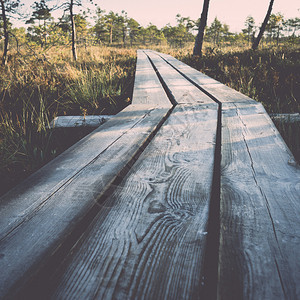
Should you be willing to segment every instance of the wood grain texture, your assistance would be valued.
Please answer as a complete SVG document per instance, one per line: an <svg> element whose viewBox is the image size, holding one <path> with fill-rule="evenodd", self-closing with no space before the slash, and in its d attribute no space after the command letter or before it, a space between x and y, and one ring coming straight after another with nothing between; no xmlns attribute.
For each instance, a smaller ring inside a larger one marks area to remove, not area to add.
<svg viewBox="0 0 300 300"><path fill-rule="evenodd" d="M212 182L217 121L217 111L215 106L188 106L178 105L140 157L113 195L104 203L103 207L86 233L74 248L62 267L54 277L58 282L52 294L52 299L186 299L197 298L201 296L203 259L205 246L209 203Z"/></svg>
<svg viewBox="0 0 300 300"><path fill-rule="evenodd" d="M133 99L134 105L125 109L106 124L92 133L35 173L14 189L0 198L0 240L4 238L7 234L20 225L24 220L50 197L63 187L70 180L91 162L101 153L117 140L124 133L141 120L140 117L147 113L146 111L154 108L154 106L171 108L171 104L158 79L147 57L142 51L138 51L138 58ZM138 105L144 103L149 104L149 107Z"/></svg>
<svg viewBox="0 0 300 300"><path fill-rule="evenodd" d="M42 204L50 197L58 191L83 169L109 147L115 143L120 137L141 122L142 120L154 106L149 106L133 105L127 108L97 129L64 152L55 159L39 170L18 186L0 198L0 241L16 227L18 227L29 215L33 211Z"/></svg>
<svg viewBox="0 0 300 300"><path fill-rule="evenodd" d="M195 86L181 75L173 68L163 60L160 56L155 53L151 51L144 51L149 57L157 69L167 86L173 96L178 104L184 104L191 103L195 104L206 103L214 103L214 101L209 97L202 92Z"/></svg>
<svg viewBox="0 0 300 300"><path fill-rule="evenodd" d="M137 50L137 62L136 69L134 87L132 104L149 104L153 105L155 104L159 106L166 106L171 107L171 103L166 94L148 58L142 50Z"/></svg>
<svg viewBox="0 0 300 300"><path fill-rule="evenodd" d="M1 209L1 213L0 269L6 271L0 273L0 299L9 292L14 292L23 285L46 263L48 258L54 254L76 225L92 208L97 209L97 200L102 197L120 173L126 168L128 163L140 149L153 131L166 116L168 112L168 108L152 108L142 105L129 107L117 117L118 121L111 120L104 124L105 130L94 131L92 135L82 141L53 162L35 174L19 187L5 196L5 201Z"/></svg>
<svg viewBox="0 0 300 300"><path fill-rule="evenodd" d="M261 104L253 105L233 104L223 104L222 127L221 213L221 224L218 298L223 299L300 299L300 262L299 258L300 240L299 234L300 222L300 169L295 163L291 154Z"/></svg>

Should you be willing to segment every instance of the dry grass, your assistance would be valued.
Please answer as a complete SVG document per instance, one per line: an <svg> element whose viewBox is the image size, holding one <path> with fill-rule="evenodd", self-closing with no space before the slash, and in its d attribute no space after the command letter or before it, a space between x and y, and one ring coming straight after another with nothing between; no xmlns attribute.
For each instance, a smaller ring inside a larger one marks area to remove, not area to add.
<svg viewBox="0 0 300 300"><path fill-rule="evenodd" d="M0 68L0 171L1 183L0 190L5 190L47 162L70 145L70 142L64 143L65 138L57 139L57 135L48 129L50 121L57 115L106 114L114 114L127 105L132 93L133 81L135 68L136 52L132 49L126 49L91 47L84 49L80 49L77 62L73 62L68 49L60 47L52 49L45 53L39 53L36 48L36 55L30 57L11 52L8 65ZM78 138L83 135L79 133Z"/></svg>

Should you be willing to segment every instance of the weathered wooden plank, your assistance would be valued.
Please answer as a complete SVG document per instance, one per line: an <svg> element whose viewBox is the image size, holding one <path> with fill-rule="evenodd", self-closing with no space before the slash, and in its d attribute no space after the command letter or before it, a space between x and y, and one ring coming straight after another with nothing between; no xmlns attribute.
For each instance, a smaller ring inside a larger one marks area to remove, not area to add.
<svg viewBox="0 0 300 300"><path fill-rule="evenodd" d="M151 52L155 53L164 59L170 64L180 71L185 75L190 78L196 77L199 82L201 85L206 84L217 84L221 83L212 78L200 72L186 64L169 55L153 51Z"/></svg>
<svg viewBox="0 0 300 300"><path fill-rule="evenodd" d="M300 222L300 170L266 112L260 104L254 105L230 104L223 103L222 124L222 161L221 184L221 219L218 298L223 299L300 299L300 262L299 258L300 240L299 234Z"/></svg>
<svg viewBox="0 0 300 300"><path fill-rule="evenodd" d="M13 293L23 286L41 268L45 265L50 257L54 255L64 241L72 232L76 226L91 209L98 209L99 204L97 202L114 182L120 173L126 171L128 164L135 156L168 113L168 108L152 108L148 106L137 105L129 107L115 118L110 120L102 126L101 130L96 130L88 137L83 140L32 176L25 182L12 191L6 194L1 200L0 223L1 232L0 249L0 269L6 271L0 272L0 299L8 293Z"/></svg>
<svg viewBox="0 0 300 300"><path fill-rule="evenodd" d="M101 115L89 115L87 116L59 116L54 118L51 122L49 128L66 128L85 127L99 127L97 126L104 124L107 120L115 116Z"/></svg>
<svg viewBox="0 0 300 300"><path fill-rule="evenodd" d="M135 104L152 104L150 105L156 104L160 106L171 106L170 100L168 98L148 58L142 50L137 50L137 59L136 72L134 86L133 95L133 99L132 103Z"/></svg>
<svg viewBox="0 0 300 300"><path fill-rule="evenodd" d="M139 124L144 117L148 115L149 110L154 107L135 105L128 107L105 124L80 141L35 173L22 183L5 195L0 198L0 241L15 227L18 227L28 216L31 213L46 201L50 197L58 191L83 169L113 144L121 137Z"/></svg>
<svg viewBox="0 0 300 300"><path fill-rule="evenodd" d="M241 93L213 79L207 76L195 69L166 54L159 53L159 55L167 61L171 65L191 80L197 85L204 90L217 99L222 102L240 102L244 103L245 102L249 104L255 104L256 101Z"/></svg>
<svg viewBox="0 0 300 300"><path fill-rule="evenodd" d="M157 69L162 78L165 83L178 104L193 103L195 104L200 103L215 103L212 99L202 92L193 84L187 80L168 64L158 55L150 51L144 51L149 57Z"/></svg>
<svg viewBox="0 0 300 300"><path fill-rule="evenodd" d="M203 278L203 260L206 241L208 213L212 182L217 121L217 110L215 105L198 105L190 106L178 105L140 157L113 195L104 203L103 207L86 233L72 250L66 262L54 276L57 285L51 294L54 299L187 299L201 297Z"/></svg>
<svg viewBox="0 0 300 300"><path fill-rule="evenodd" d="M300 113L286 114L278 114L272 113L274 114L270 114L271 119L276 122L281 123L300 123Z"/></svg>

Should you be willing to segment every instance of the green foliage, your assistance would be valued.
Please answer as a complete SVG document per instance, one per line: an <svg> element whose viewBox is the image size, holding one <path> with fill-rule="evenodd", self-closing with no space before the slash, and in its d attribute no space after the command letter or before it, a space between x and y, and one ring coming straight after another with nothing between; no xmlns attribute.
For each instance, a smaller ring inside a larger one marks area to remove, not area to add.
<svg viewBox="0 0 300 300"><path fill-rule="evenodd" d="M206 32L205 41L209 42L213 42L214 46L220 47L221 43L230 43L234 42L234 34L232 34L229 30L229 26L225 24L222 24L216 17L212 23L210 27L207 28Z"/></svg>
<svg viewBox="0 0 300 300"><path fill-rule="evenodd" d="M140 25L137 21L132 18L131 18L129 19L128 20L128 33L130 41L130 42L131 48L135 42L136 43L139 40L141 35L140 30Z"/></svg>
<svg viewBox="0 0 300 300"><path fill-rule="evenodd" d="M250 44L253 38L254 38L255 30L255 21L253 17L252 16L248 16L246 19L245 24L246 28L241 31L247 36L248 42L249 47L250 45Z"/></svg>
<svg viewBox="0 0 300 300"><path fill-rule="evenodd" d="M157 28L157 26L151 24L148 26L143 30L142 31L143 40L143 44L149 44L158 45L162 43L165 39L164 33Z"/></svg>
<svg viewBox="0 0 300 300"><path fill-rule="evenodd" d="M34 5L33 3L32 7L34 10L32 13L32 17L25 23L31 24L35 22L36 20L41 21L46 21L51 19L51 10L46 3L46 0L42 0L39 2L34 2Z"/></svg>
<svg viewBox="0 0 300 300"><path fill-rule="evenodd" d="M20 0L4 0L0 2L0 6L1 10L5 9L6 16L8 16L15 13L17 8L20 6ZM3 15L0 17L3 18Z"/></svg>
<svg viewBox="0 0 300 300"><path fill-rule="evenodd" d="M189 42L193 42L194 38L193 34L188 31L187 27L182 24L178 24L176 27L168 26L166 26L162 29L163 33L167 40L170 45L174 47L183 47Z"/></svg>

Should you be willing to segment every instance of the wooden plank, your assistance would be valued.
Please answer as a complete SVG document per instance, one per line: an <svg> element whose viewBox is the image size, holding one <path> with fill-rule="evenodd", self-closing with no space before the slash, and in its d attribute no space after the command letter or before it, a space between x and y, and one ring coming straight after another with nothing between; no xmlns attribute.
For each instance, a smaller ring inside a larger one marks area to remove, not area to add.
<svg viewBox="0 0 300 300"><path fill-rule="evenodd" d="M209 84L201 85L202 88L211 95L223 103L230 103L230 102L246 104L253 105L257 104L257 101L256 101L241 93L223 84L219 83L220 84Z"/></svg>
<svg viewBox="0 0 300 300"><path fill-rule="evenodd" d="M198 86L203 89L221 102L245 102L249 104L255 104L256 101L241 93L213 79L207 76L195 69L166 54L158 53L164 59L171 65L186 76L191 80Z"/></svg>
<svg viewBox="0 0 300 300"><path fill-rule="evenodd" d="M103 207L83 237L72 250L65 262L53 277L56 285L50 293L53 299L187 299L200 297L203 286L203 262L207 233L208 213L212 183L217 121L217 110L215 105L198 105L190 106L178 105L140 157L113 195L104 203Z"/></svg>
<svg viewBox="0 0 300 300"><path fill-rule="evenodd" d="M168 64L158 55L150 51L144 51L149 57L157 69L159 73L163 79L168 88L178 104L195 103L193 104L208 103L215 103L212 99L199 90L197 87L187 80Z"/></svg>
<svg viewBox="0 0 300 300"><path fill-rule="evenodd" d="M160 106L166 106L170 107L171 105L170 101L165 92L148 58L142 50L137 50L137 62L135 80L134 84L133 97L132 103L135 104L152 104L150 105L156 104Z"/></svg>
<svg viewBox="0 0 300 300"><path fill-rule="evenodd" d="M278 114L272 113L274 114L270 114L271 119L276 122L281 123L300 123L300 113L286 114Z"/></svg>
<svg viewBox="0 0 300 300"><path fill-rule="evenodd" d="M169 64L173 66L180 71L185 75L190 78L196 77L198 82L202 85L205 84L217 84L221 83L212 78L204 74L184 63L171 56L166 54L153 51L152 52L158 55L168 62Z"/></svg>
<svg viewBox="0 0 300 300"><path fill-rule="evenodd" d="M299 234L300 222L300 170L266 112L260 104L255 105L229 104L223 103L222 122L222 162L221 185L221 219L218 299L300 299L300 262L299 258L300 240Z"/></svg>
<svg viewBox="0 0 300 300"><path fill-rule="evenodd" d="M55 159L39 170L18 186L0 198L0 241L15 227L18 227L25 219L49 198L62 188L75 176L82 170L110 147L121 137L139 124L144 117L148 115L149 111L154 108L150 106L131 105L124 110L92 133L74 145ZM163 109L163 113L162 118L165 113ZM157 122L161 121L157 118Z"/></svg>
<svg viewBox="0 0 300 300"><path fill-rule="evenodd" d="M89 115L87 116L58 116L53 119L50 124L49 128L68 128L87 127L95 127L95 128L101 125L107 121L114 116L102 115Z"/></svg>
<svg viewBox="0 0 300 300"><path fill-rule="evenodd" d="M152 108L148 106L137 105L130 107L103 125L100 130L96 130L88 137L83 140L32 176L25 182L4 196L1 200L0 221L1 227L0 254L0 269L6 271L0 273L0 299L8 293L14 293L29 281L35 273L47 263L48 259L56 253L63 242L71 234L78 223L93 209L97 210L99 205L97 202L114 182L118 175L128 168L128 164L145 144L149 137L168 113L168 108Z"/></svg>

